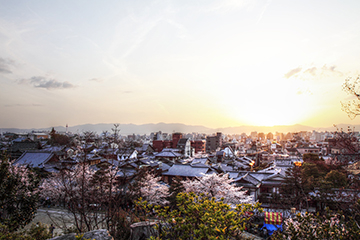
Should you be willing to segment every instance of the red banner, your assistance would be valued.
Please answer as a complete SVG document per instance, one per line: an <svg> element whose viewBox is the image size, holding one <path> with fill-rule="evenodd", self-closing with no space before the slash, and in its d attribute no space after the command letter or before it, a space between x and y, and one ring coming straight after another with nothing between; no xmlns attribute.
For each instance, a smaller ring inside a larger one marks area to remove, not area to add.
<svg viewBox="0 0 360 240"><path fill-rule="evenodd" d="M282 223L282 213L276 212L263 212L265 213L264 218L265 216L265 222L266 224L281 225Z"/></svg>

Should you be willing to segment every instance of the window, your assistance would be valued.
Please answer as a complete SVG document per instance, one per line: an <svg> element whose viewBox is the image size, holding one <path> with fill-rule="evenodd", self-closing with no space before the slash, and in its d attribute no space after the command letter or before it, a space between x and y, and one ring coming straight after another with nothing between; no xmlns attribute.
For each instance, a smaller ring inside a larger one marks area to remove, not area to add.
<svg viewBox="0 0 360 240"><path fill-rule="evenodd" d="M279 187L274 187L273 189L273 193L279 194Z"/></svg>

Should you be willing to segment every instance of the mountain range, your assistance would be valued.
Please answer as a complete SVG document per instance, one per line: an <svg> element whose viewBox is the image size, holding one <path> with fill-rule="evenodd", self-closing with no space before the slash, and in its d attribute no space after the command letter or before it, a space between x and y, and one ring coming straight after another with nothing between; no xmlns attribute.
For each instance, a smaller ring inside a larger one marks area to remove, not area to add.
<svg viewBox="0 0 360 240"><path fill-rule="evenodd" d="M285 133L289 132L310 131L314 130L319 132L330 131L336 131L337 128L346 131L349 127L355 131L360 131L360 125L354 125L340 124L335 127L333 126L329 127L317 128L297 124L295 125L271 126L273 127L263 126L243 126L220 128L210 128L199 125L187 125L179 123L158 123L156 124L143 124L139 125L133 124L119 124L120 133L121 135L140 134L149 134L152 132L156 132L161 131L165 133L171 133L175 132L190 133L194 132L201 133L210 134L218 132L221 132L225 134L239 134L244 133L248 134L255 131L258 132L271 133L280 132ZM114 128L114 124L102 123L98 124L87 124L72 126L68 126L68 131L74 133L81 133L87 131L92 131L97 133L101 133L104 131L112 132L112 128ZM0 128L0 132L5 132L22 133L34 131L50 131L52 127L46 128L33 128L29 129L9 128ZM66 132L66 127L62 126L54 126L54 129L59 132Z"/></svg>

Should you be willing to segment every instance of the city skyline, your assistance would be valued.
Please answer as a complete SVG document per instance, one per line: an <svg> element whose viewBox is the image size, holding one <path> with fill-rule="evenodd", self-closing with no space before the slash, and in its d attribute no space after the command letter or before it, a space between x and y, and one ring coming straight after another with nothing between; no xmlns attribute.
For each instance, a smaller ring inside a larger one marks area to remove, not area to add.
<svg viewBox="0 0 360 240"><path fill-rule="evenodd" d="M360 29L360 1L207 1L201 2L183 1L11 1L0 0L0 128L37 128L55 126L107 123L135 124L158 123L180 123L216 128L247 125L261 126L290 125L298 124L315 127L327 127L336 124L358 124L358 119L352 120L341 109L341 103L352 99L342 89L342 85L348 77L356 78L360 72L357 68L360 61Z"/></svg>

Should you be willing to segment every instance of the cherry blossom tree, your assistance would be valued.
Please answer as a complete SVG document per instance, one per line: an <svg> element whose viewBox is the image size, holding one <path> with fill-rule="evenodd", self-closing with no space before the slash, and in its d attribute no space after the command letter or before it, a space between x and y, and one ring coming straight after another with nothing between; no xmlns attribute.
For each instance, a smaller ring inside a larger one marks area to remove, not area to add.
<svg viewBox="0 0 360 240"><path fill-rule="evenodd" d="M182 182L186 192L193 192L199 196L201 193L208 194L210 198L214 198L219 201L220 199L225 203L234 205L244 203L252 203L252 198L246 195L246 191L240 190L243 189L232 184L232 179L229 179L228 174L219 174L213 173L211 174L205 175L194 180L189 179Z"/></svg>
<svg viewBox="0 0 360 240"><path fill-rule="evenodd" d="M71 213L76 227L80 232L92 230L110 224L109 217L111 213L108 207L105 212L100 207L112 206L113 197L116 190L115 182L116 171L110 168L105 171L97 173L93 170L86 163L82 163L70 169L64 169L45 180L43 182L41 186L42 191L41 193L42 197L56 203L65 205Z"/></svg>
<svg viewBox="0 0 360 240"><path fill-rule="evenodd" d="M358 225L354 219L346 219L344 215L332 213L329 211L324 214L317 214L307 213L303 215L298 214L292 218L288 218L284 223L284 231L275 233L271 239L277 239L275 240L286 239L353 239L359 239L360 229Z"/></svg>
<svg viewBox="0 0 360 240"><path fill-rule="evenodd" d="M112 236L117 239L129 239L130 235L130 225L135 221L137 221L137 217L130 212L126 211L124 204L129 200L134 200L134 195L128 188L127 184L117 178L120 169L113 166L103 167L94 171L91 166L82 163L70 169L64 169L43 181L41 186L43 198L47 198L51 201L64 206L69 210L70 216L65 213L59 218L55 219L54 223L61 222L62 226L58 225L59 228L67 229L72 223L79 232L90 231L95 229L104 228L108 229ZM158 183L151 184L152 180L144 180L153 187L158 187ZM144 197L147 197L145 190Z"/></svg>
<svg viewBox="0 0 360 240"><path fill-rule="evenodd" d="M150 204L160 205L164 205L168 203L168 200L166 200L169 194L169 187L160 181L161 179L160 177L156 177L154 174L148 173L148 175L147 173L139 184L141 197L145 200Z"/></svg>
<svg viewBox="0 0 360 240"><path fill-rule="evenodd" d="M29 223L34 218L37 208L39 193L38 188L39 180L35 173L34 173L24 166L19 166L11 165L6 155L2 155L0 159L0 222L8 228L12 232Z"/></svg>
<svg viewBox="0 0 360 240"><path fill-rule="evenodd" d="M346 112L348 114L349 118L353 119L357 116L360 115L360 84L359 86L360 80L360 76L357 76L355 79L350 77L346 79L344 84L343 85L343 90L348 94L353 97L352 101L345 102L341 102L342 106L342 110Z"/></svg>

